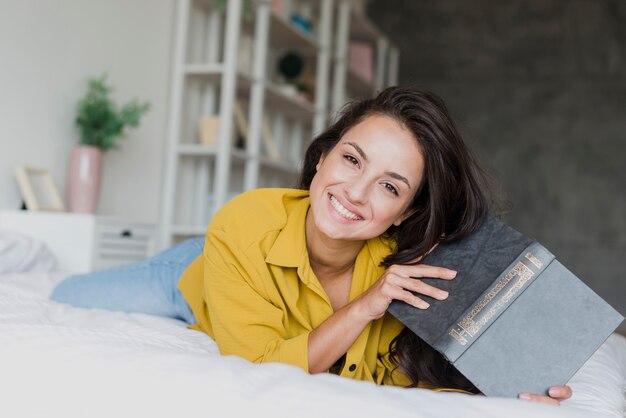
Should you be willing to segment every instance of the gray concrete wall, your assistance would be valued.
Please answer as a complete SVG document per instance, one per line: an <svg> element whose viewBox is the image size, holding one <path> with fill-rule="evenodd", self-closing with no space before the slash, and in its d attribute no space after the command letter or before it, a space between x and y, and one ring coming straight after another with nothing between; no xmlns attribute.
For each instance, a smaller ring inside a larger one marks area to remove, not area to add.
<svg viewBox="0 0 626 418"><path fill-rule="evenodd" d="M367 9L371 17L401 49L400 83L416 84L440 95L447 102L467 141L486 167L499 182L504 194L514 206L505 219L513 226L546 245L561 261L625 316L626 309L626 0L535 0L531 1L493 0L412 0L396 1L374 0ZM619 330L626 334L626 323Z"/></svg>

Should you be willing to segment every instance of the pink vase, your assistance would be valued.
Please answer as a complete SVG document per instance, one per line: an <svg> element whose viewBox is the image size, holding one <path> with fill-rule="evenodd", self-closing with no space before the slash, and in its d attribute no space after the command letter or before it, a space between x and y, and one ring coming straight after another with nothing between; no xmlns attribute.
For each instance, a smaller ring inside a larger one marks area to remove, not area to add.
<svg viewBox="0 0 626 418"><path fill-rule="evenodd" d="M79 213L95 213L97 206L100 188L102 157L102 149L93 146L79 145L74 148L71 153L67 178L67 195L69 211Z"/></svg>

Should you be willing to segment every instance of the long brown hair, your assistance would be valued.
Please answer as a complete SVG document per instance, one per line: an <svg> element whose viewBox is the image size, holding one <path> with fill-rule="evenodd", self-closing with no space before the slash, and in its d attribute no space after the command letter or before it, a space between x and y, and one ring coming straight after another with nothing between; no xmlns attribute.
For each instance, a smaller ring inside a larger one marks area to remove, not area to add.
<svg viewBox="0 0 626 418"><path fill-rule="evenodd" d="M416 264L435 244L460 239L475 230L493 206L491 180L472 155L462 138L443 100L433 93L410 87L388 87L373 98L350 103L343 109L337 121L314 139L306 152L300 182L300 188L309 189L320 157L329 153L345 133L368 116L380 114L393 118L412 133L417 141L425 161L423 181L407 211L412 214L398 226L392 225L385 234L396 243L395 251L384 259L382 264L386 267L396 264ZM473 385L466 379L437 352L406 328L390 344L390 359L411 379L414 387L422 380L436 385L473 391Z"/></svg>

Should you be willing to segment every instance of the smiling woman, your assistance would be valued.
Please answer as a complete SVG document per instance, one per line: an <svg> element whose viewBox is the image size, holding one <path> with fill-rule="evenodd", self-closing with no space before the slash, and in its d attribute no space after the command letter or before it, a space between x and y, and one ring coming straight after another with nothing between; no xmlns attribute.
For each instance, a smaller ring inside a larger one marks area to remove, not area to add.
<svg viewBox="0 0 626 418"><path fill-rule="evenodd" d="M209 224L204 240L187 241L141 264L119 269L68 278L57 287L51 298L72 304L174 316L185 320L191 327L205 332L215 340L222 354L233 354L257 363L276 362L291 364L311 373L330 371L346 377L391 385L432 387L429 381L410 379L389 359L390 344L404 327L385 311L394 298L426 310L429 305L417 295L427 295L443 301L448 294L419 280L423 277L453 280L457 273L442 266L419 265L419 259L438 243L462 237L477 228L490 208L486 177L469 152L441 100L431 93L397 86L383 91L377 97L348 105L336 123L316 138L306 152L300 189L258 189L241 194L221 208ZM569 395L566 386L558 399Z"/></svg>

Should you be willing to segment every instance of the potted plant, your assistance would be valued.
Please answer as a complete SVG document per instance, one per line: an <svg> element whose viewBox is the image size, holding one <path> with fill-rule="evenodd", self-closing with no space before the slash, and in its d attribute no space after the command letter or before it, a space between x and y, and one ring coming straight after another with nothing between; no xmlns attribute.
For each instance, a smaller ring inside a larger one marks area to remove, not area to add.
<svg viewBox="0 0 626 418"><path fill-rule="evenodd" d="M75 122L80 134L80 142L72 151L70 159L68 175L68 205L71 212L94 213L96 209L100 186L101 169L103 152L112 148L118 148L117 141L125 137L127 128L138 126L141 118L150 108L149 103L134 100L119 108L110 97L112 89L106 82L106 75L88 80L88 93L78 102L78 114Z"/></svg>

